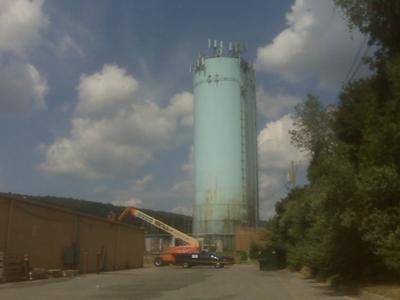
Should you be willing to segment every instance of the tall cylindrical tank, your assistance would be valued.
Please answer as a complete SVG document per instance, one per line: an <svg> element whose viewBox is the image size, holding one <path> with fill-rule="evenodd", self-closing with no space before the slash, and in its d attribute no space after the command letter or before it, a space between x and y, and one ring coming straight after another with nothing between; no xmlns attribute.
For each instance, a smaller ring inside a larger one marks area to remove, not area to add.
<svg viewBox="0 0 400 300"><path fill-rule="evenodd" d="M214 48L214 54L210 56L200 56L194 67L194 126L195 198L193 228L194 235L204 239L207 244L223 244L224 249L233 249L235 229L236 225L256 226L258 218L258 197L257 160L255 117L255 98L254 69L247 62L240 58L240 51L232 51L224 56L221 48Z"/></svg>

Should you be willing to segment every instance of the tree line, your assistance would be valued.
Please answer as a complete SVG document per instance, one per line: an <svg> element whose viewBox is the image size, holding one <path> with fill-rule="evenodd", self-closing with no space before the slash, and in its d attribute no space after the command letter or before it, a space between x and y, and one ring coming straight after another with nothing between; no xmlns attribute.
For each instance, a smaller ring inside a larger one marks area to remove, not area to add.
<svg viewBox="0 0 400 300"><path fill-rule="evenodd" d="M104 219L107 219L111 211L117 215L121 214L126 207L109 203L103 203L78 199L52 196L36 196L7 193L0 193L0 197L10 198L18 200L19 199L24 199L66 209L75 211L81 213L90 215ZM141 209L142 211L159 220L166 223L183 232L191 232L192 224L192 218L193 217L164 211L158 211L147 209ZM142 220L132 216L128 216L122 223L145 229L147 234L165 234L165 232Z"/></svg>
<svg viewBox="0 0 400 300"><path fill-rule="evenodd" d="M316 95L308 95L307 100L296 107L294 115L294 130L290 131L292 142L298 149L307 153L310 159L308 170L308 185L301 187L296 187L290 190L287 196L276 204L276 214L268 223L268 238L273 245L287 249L287 264L294 269L299 269L305 266L309 267L314 273L327 276L337 274L349 279L371 278L379 274L400 274L400 0L335 0L335 5L345 14L350 30L358 29L366 36L369 48L374 52L362 60L369 65L371 71L369 76L345 83L335 105L325 106Z"/></svg>

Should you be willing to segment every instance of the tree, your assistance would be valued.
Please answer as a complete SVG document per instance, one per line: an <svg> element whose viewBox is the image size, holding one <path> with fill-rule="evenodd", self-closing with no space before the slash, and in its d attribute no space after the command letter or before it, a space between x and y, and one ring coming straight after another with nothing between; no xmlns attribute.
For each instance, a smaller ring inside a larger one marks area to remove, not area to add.
<svg viewBox="0 0 400 300"><path fill-rule="evenodd" d="M275 206L277 214L268 224L273 241L287 248L289 265L296 269L306 265L322 275L338 274L344 277L357 278L392 272L400 273L400 30L400 0L335 0L336 4L342 8L352 28L356 27L369 36L369 43L378 49L370 61L373 67L371 76L350 82L341 91L338 104L334 107L324 107L316 96L309 95L306 101L296 107L294 117L294 129L290 132L293 144L310 156L310 165L308 169L309 184L300 190L295 188Z"/></svg>
<svg viewBox="0 0 400 300"><path fill-rule="evenodd" d="M400 52L400 2L397 0L335 0L336 5L342 9L348 21L350 28L356 27L363 33L369 35L369 44L378 47L378 51L376 55L378 59L383 59L388 55Z"/></svg>
<svg viewBox="0 0 400 300"><path fill-rule="evenodd" d="M294 122L295 129L290 131L291 141L298 149L307 153L311 159L308 172L309 178L312 181L317 175L315 166L317 165L324 155L328 155L331 151L334 145L334 138L332 128L332 115L330 111L321 104L318 98L312 95L308 95L307 99L304 103L300 104L295 107Z"/></svg>

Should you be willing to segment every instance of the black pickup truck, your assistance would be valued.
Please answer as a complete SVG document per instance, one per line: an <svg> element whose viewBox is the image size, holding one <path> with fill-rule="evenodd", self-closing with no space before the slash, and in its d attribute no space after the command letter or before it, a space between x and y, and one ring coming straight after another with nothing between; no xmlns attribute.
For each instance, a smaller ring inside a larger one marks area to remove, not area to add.
<svg viewBox="0 0 400 300"><path fill-rule="evenodd" d="M217 268L222 268L228 264L233 264L233 258L224 256L209 252L204 251L195 253L187 254L179 254L175 256L175 265L181 265L185 268L189 268L193 266L200 265L213 265Z"/></svg>

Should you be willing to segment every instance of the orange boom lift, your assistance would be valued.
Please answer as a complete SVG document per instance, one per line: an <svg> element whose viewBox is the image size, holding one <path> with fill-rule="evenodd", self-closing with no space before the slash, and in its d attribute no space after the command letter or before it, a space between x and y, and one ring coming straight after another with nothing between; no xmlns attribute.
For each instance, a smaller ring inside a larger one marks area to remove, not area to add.
<svg viewBox="0 0 400 300"><path fill-rule="evenodd" d="M160 254L160 256L156 257L154 261L154 265L158 267L175 263L175 255L180 254L188 254L198 252L200 251L200 244L198 240L168 225L160 221L133 207L128 207L118 216L117 221L121 222L129 215L135 216L142 220L147 222L152 225L170 234L176 238L178 238L185 242L188 245L174 246L169 248L167 252Z"/></svg>

